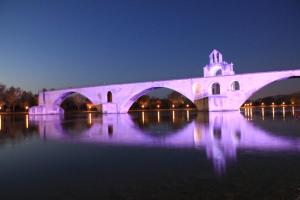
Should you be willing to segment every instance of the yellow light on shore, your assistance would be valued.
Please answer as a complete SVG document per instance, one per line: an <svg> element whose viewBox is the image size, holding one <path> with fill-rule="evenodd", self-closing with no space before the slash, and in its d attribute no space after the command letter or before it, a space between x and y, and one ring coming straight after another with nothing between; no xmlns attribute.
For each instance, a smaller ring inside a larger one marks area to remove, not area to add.
<svg viewBox="0 0 300 200"><path fill-rule="evenodd" d="M141 108L144 108L144 105L141 105Z"/></svg>
<svg viewBox="0 0 300 200"><path fill-rule="evenodd" d="M89 110L91 110L92 106L91 104L87 104L88 111Z"/></svg>
<svg viewBox="0 0 300 200"><path fill-rule="evenodd" d="M264 106L265 105L263 101L261 104L261 106Z"/></svg>
<svg viewBox="0 0 300 200"><path fill-rule="evenodd" d="M30 108L27 106L25 106L25 109L28 110Z"/></svg>
<svg viewBox="0 0 300 200"><path fill-rule="evenodd" d="M2 107L0 105L0 110L2 110Z"/></svg>
<svg viewBox="0 0 300 200"><path fill-rule="evenodd" d="M176 105L172 104L172 108L175 108L175 106Z"/></svg>
<svg viewBox="0 0 300 200"><path fill-rule="evenodd" d="M159 104L155 107L160 108L160 105Z"/></svg>
<svg viewBox="0 0 300 200"><path fill-rule="evenodd" d="M285 105L285 102L282 102L282 105Z"/></svg>
<svg viewBox="0 0 300 200"><path fill-rule="evenodd" d="M293 101L290 103L293 105L296 103Z"/></svg>
<svg viewBox="0 0 300 200"><path fill-rule="evenodd" d="M189 108L189 104L187 104L186 107Z"/></svg>
<svg viewBox="0 0 300 200"><path fill-rule="evenodd" d="M248 104L251 106L252 106L252 103Z"/></svg>
<svg viewBox="0 0 300 200"><path fill-rule="evenodd" d="M276 105L274 104L276 103L272 102L272 106Z"/></svg>

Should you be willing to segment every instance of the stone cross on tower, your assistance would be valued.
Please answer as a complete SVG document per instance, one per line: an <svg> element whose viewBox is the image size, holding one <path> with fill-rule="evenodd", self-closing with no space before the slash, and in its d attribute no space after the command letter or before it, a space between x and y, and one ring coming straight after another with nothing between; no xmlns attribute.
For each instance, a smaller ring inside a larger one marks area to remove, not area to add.
<svg viewBox="0 0 300 200"><path fill-rule="evenodd" d="M204 77L218 76L229 75L233 75L235 74L233 70L233 65L231 62L230 64L224 61L223 62L223 57L221 53L217 50L215 49L210 53L209 58L209 64L207 65L203 68L204 72Z"/></svg>

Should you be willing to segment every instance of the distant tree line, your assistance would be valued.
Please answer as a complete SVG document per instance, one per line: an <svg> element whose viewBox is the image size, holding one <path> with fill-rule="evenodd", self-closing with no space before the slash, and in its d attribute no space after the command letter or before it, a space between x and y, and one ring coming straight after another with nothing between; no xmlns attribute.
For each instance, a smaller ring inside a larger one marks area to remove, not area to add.
<svg viewBox="0 0 300 200"><path fill-rule="evenodd" d="M150 97L149 95L145 95L141 97L131 106L130 110L151 109L166 109L175 108L179 109L184 108L194 108L194 104L184 96L176 92L171 92L168 96L164 98ZM66 111L83 111L92 110L96 111L96 109L89 100L81 95L75 93L66 98L61 105L62 108Z"/></svg>
<svg viewBox="0 0 300 200"><path fill-rule="evenodd" d="M62 102L61 107L66 111L80 111L95 110L95 109L90 101L90 100L79 94L74 93L74 94L71 95Z"/></svg>
<svg viewBox="0 0 300 200"><path fill-rule="evenodd" d="M191 108L195 108L194 104L191 101L181 94L177 92L173 91L168 95L164 98L150 97L149 95L145 95L141 97L131 106L130 110L150 109L172 109L172 108L176 109Z"/></svg>
<svg viewBox="0 0 300 200"><path fill-rule="evenodd" d="M38 100L38 96L34 94L31 92L25 91L18 87L8 87L4 84L0 84L0 111L3 112L8 112L25 111L30 107L36 105L37 105Z"/></svg>
<svg viewBox="0 0 300 200"><path fill-rule="evenodd" d="M290 105L292 104L296 105L300 105L300 91L291 94L283 95L270 96L256 99L251 101L252 100L247 101L246 103L247 103L251 102L253 106L258 106L262 104L263 103L266 105L272 105L273 102L276 105L280 105L284 102L286 105Z"/></svg>

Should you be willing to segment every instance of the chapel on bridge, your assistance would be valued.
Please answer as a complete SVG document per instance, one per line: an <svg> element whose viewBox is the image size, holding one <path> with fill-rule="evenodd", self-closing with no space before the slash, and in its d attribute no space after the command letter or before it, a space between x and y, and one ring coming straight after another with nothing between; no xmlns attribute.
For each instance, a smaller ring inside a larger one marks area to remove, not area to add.
<svg viewBox="0 0 300 200"><path fill-rule="evenodd" d="M215 49L210 53L209 58L209 64L204 67L203 69L204 77L218 76L229 75L234 75L235 73L233 70L233 63L230 63L230 64L225 61L223 61L223 55L217 50Z"/></svg>

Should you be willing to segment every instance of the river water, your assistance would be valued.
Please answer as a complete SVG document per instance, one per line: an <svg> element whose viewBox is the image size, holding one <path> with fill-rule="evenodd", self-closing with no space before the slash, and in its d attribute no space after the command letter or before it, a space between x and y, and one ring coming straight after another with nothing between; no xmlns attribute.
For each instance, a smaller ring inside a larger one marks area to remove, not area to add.
<svg viewBox="0 0 300 200"><path fill-rule="evenodd" d="M16 115L0 115L0 183L1 199L158 199L300 199L300 109L293 107L277 107L273 108L243 109L239 112L224 112L200 113L189 110L171 111L133 112L129 114L115 114L103 115L92 113L40 116Z"/></svg>

